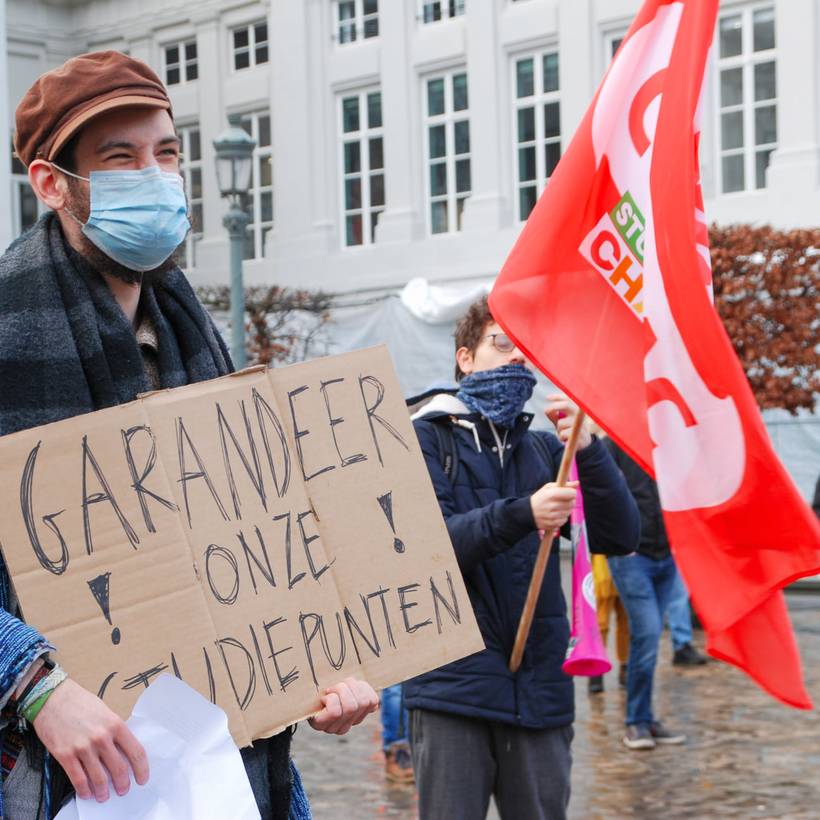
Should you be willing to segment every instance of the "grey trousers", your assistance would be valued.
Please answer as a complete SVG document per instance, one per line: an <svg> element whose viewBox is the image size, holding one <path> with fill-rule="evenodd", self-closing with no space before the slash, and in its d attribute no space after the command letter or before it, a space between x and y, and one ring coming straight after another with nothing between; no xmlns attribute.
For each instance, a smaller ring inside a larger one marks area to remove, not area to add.
<svg viewBox="0 0 820 820"><path fill-rule="evenodd" d="M420 709L410 710L410 739L413 763L419 797L419 820L484 820L488 812L490 797L494 796L502 820L565 820L570 795L571 744L574 733L572 726L541 730L527 729L492 721Z"/></svg>

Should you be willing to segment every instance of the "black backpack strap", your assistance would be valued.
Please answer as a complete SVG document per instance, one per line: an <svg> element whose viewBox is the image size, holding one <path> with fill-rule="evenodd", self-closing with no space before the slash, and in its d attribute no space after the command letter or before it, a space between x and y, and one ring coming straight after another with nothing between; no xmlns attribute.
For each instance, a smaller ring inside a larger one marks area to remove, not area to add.
<svg viewBox="0 0 820 820"><path fill-rule="evenodd" d="M545 437L534 432L530 432L530 439L537 454L553 476L557 473L554 462L553 456Z"/></svg>
<svg viewBox="0 0 820 820"><path fill-rule="evenodd" d="M457 455L455 439L450 420L445 420L432 422L432 426L435 432L438 444L439 459L443 470L451 485L455 484L458 473L459 461Z"/></svg>

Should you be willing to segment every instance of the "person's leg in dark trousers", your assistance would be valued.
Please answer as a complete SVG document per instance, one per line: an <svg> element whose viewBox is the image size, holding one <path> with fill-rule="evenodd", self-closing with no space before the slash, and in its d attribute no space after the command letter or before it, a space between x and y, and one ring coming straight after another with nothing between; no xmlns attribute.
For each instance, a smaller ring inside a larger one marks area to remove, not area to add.
<svg viewBox="0 0 820 820"><path fill-rule="evenodd" d="M493 755L493 739L489 723L480 719L414 708L410 713L410 739L414 770L419 798L419 820L483 820L486 816L496 776L496 765Z"/></svg>
<svg viewBox="0 0 820 820"><path fill-rule="evenodd" d="M526 729L494 722L493 727L494 748L498 771L496 782L495 799L502 820L565 820L570 797L571 743L574 735L572 725L551 729Z"/></svg>

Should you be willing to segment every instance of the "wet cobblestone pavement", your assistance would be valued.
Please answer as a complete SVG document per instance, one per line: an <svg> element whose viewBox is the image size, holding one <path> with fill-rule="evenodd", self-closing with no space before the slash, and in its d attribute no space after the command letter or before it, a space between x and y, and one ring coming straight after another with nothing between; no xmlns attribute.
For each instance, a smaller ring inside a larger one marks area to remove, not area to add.
<svg viewBox="0 0 820 820"><path fill-rule="evenodd" d="M570 817L579 819L654 818L789 818L820 818L820 719L817 712L803 712L781 706L736 670L717 661L698 668L672 667L669 637L664 635L656 682L656 713L671 726L688 733L687 745L640 752L626 750L621 743L625 697L613 672L608 675L604 694L589 696L584 678L576 680L576 716ZM380 723L376 714L345 737L322 736L302 725L294 738L294 758L301 769L316 820L352 820L360 818L398 818L412 820L418 816L413 788L385 784L380 746ZM803 659L809 694L820 705L820 594L789 593L788 601ZM499 817L492 807L489 818Z"/></svg>

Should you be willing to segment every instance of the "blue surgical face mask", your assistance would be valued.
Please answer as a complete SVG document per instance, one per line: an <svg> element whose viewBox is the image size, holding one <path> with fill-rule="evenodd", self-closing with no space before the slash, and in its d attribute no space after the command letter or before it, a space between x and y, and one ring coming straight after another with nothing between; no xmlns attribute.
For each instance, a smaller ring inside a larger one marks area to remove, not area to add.
<svg viewBox="0 0 820 820"><path fill-rule="evenodd" d="M138 170L92 171L89 178L79 176L54 165L63 173L90 183L90 208L88 220L84 225L72 212L67 211L82 227L83 234L109 257L129 269L142 272L154 269L164 262L184 240L190 228L182 179L180 174L165 172L154 166Z"/></svg>

